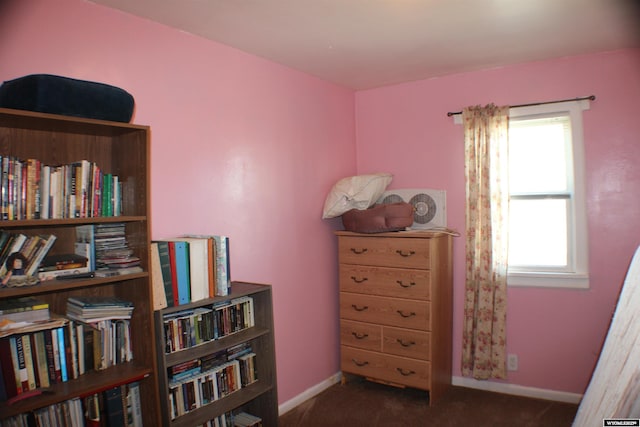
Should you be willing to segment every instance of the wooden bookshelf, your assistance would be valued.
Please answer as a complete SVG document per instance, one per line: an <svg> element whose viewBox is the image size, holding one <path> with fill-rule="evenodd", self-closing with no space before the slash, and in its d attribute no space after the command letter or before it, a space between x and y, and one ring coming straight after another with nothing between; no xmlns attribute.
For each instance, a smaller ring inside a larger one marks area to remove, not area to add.
<svg viewBox="0 0 640 427"><path fill-rule="evenodd" d="M117 175L122 183L122 215L114 217L16 220L0 220L0 228L13 233L36 234L54 234L58 237L49 254L73 253L76 227L83 224L124 223L128 245L140 259L144 272L125 276L67 281L56 280L43 282L34 286L0 289L0 300L35 294L49 303L51 312L65 315L67 297L83 295L116 296L133 302L135 307L131 321L133 361L112 367L102 371L94 371L52 386L42 395L30 397L15 404L0 403L0 420L77 397L84 397L119 385L140 381L143 419L145 425L156 425L160 423L159 396L157 390L156 359L154 352L149 350L155 348L155 337L148 332L153 330L153 318L151 288L149 273L150 220L149 211L149 159L150 129L146 126L6 109L0 109L0 156L12 156L22 159L35 158L47 165L62 165L81 160L88 160L99 165L103 172Z"/></svg>
<svg viewBox="0 0 640 427"><path fill-rule="evenodd" d="M271 286L267 285L241 282L232 282L230 295L222 297L216 297L155 311L156 344L158 361L158 379L161 397L162 417L162 425L166 427L178 427L200 425L222 414L244 411L260 417L265 427L277 426L278 416L275 353ZM258 380L252 384L241 388L226 396L172 419L170 409L168 368L187 361L223 351L243 343L249 343L256 356L255 360ZM215 304L221 304L247 295L253 299L254 319L254 326L189 348L167 353L165 347L166 339L164 321L167 316L201 307L211 307Z"/></svg>

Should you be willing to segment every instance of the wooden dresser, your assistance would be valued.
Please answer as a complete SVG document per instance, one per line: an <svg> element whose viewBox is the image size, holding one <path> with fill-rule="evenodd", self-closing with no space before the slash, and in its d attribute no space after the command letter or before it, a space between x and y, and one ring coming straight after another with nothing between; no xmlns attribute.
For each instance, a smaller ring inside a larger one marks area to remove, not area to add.
<svg viewBox="0 0 640 427"><path fill-rule="evenodd" d="M341 359L341 370L345 381L345 374L355 374L371 380L401 387L410 387L429 391L429 400L432 405L451 383L452 343L452 237L445 233L426 231L409 231L369 234L338 231L339 257Z"/></svg>

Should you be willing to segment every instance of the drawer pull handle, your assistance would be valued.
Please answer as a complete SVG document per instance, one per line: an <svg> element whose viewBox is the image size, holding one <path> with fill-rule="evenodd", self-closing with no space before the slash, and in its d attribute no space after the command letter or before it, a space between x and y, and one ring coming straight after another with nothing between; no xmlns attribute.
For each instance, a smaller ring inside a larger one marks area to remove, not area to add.
<svg viewBox="0 0 640 427"><path fill-rule="evenodd" d="M416 372L412 370L405 370L401 368L396 368L399 373L404 376L409 376L415 374Z"/></svg>
<svg viewBox="0 0 640 427"><path fill-rule="evenodd" d="M405 251L400 250L396 250L396 253L403 257L409 257L415 254L415 251L403 252Z"/></svg>
<svg viewBox="0 0 640 427"><path fill-rule="evenodd" d="M403 317L403 318L407 318L417 315L415 314L417 313L413 312L408 313L408 314L401 310L397 310L397 313Z"/></svg>
<svg viewBox="0 0 640 427"><path fill-rule="evenodd" d="M356 283L362 283L368 280L367 276L361 279L356 278L355 276L351 276L351 279Z"/></svg>
<svg viewBox="0 0 640 427"><path fill-rule="evenodd" d="M367 252L367 248L360 249L350 248L351 251L355 254L363 254Z"/></svg>
<svg viewBox="0 0 640 427"><path fill-rule="evenodd" d="M404 288L408 288L416 285L416 283L414 282L410 282L407 284L406 284L402 281L401 280L397 280L397 282L400 286Z"/></svg>
<svg viewBox="0 0 640 427"><path fill-rule="evenodd" d="M364 339L368 337L368 334L364 333L352 332L352 335L357 339Z"/></svg>
<svg viewBox="0 0 640 427"><path fill-rule="evenodd" d="M397 341L401 346L405 347L409 347L415 345L415 342L413 341L407 341L409 342L403 341L404 340L398 338Z"/></svg>
<svg viewBox="0 0 640 427"><path fill-rule="evenodd" d="M364 311L368 309L368 306L357 306L356 304L352 304L352 308L360 312Z"/></svg>
<svg viewBox="0 0 640 427"><path fill-rule="evenodd" d="M366 366L370 363L366 361L361 362L355 359L352 359L353 363L360 367Z"/></svg>

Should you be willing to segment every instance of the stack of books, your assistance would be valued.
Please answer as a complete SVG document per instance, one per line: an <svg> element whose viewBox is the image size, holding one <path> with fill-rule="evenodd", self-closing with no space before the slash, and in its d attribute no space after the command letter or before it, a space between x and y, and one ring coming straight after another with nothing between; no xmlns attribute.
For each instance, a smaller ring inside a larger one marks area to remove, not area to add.
<svg viewBox="0 0 640 427"><path fill-rule="evenodd" d="M102 277L125 274L129 274L143 271L140 265L140 258L133 254L133 250L129 248L125 233L125 223L111 223L109 224L99 224L95 226L94 241L95 245L96 267L96 276Z"/></svg>
<svg viewBox="0 0 640 427"><path fill-rule="evenodd" d="M105 320L130 319L134 308L133 303L111 296L80 296L67 298L67 317L74 320L89 323L93 323Z"/></svg>
<svg viewBox="0 0 640 427"><path fill-rule="evenodd" d="M50 319L49 304L41 300L31 296L21 298L0 300L0 324L2 324L6 321L15 322L28 322L30 323Z"/></svg>
<svg viewBox="0 0 640 427"><path fill-rule="evenodd" d="M38 271L38 278L41 280L47 280L54 279L61 276L74 275L82 273L87 273L91 271L87 257L73 253L66 253L47 256L42 262Z"/></svg>
<svg viewBox="0 0 640 427"><path fill-rule="evenodd" d="M233 423L234 427L262 427L262 419L254 415L244 412L240 412L240 413L233 415Z"/></svg>

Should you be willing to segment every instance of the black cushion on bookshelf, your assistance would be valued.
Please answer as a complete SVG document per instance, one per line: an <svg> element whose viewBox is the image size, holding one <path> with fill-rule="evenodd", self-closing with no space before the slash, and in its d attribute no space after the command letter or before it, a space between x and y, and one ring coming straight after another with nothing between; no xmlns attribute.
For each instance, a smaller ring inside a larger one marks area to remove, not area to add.
<svg viewBox="0 0 640 427"><path fill-rule="evenodd" d="M134 107L134 100L132 95L120 88L102 83L87 81L47 74L32 74L4 82L0 87L0 107L87 118L123 122L130 122Z"/></svg>

